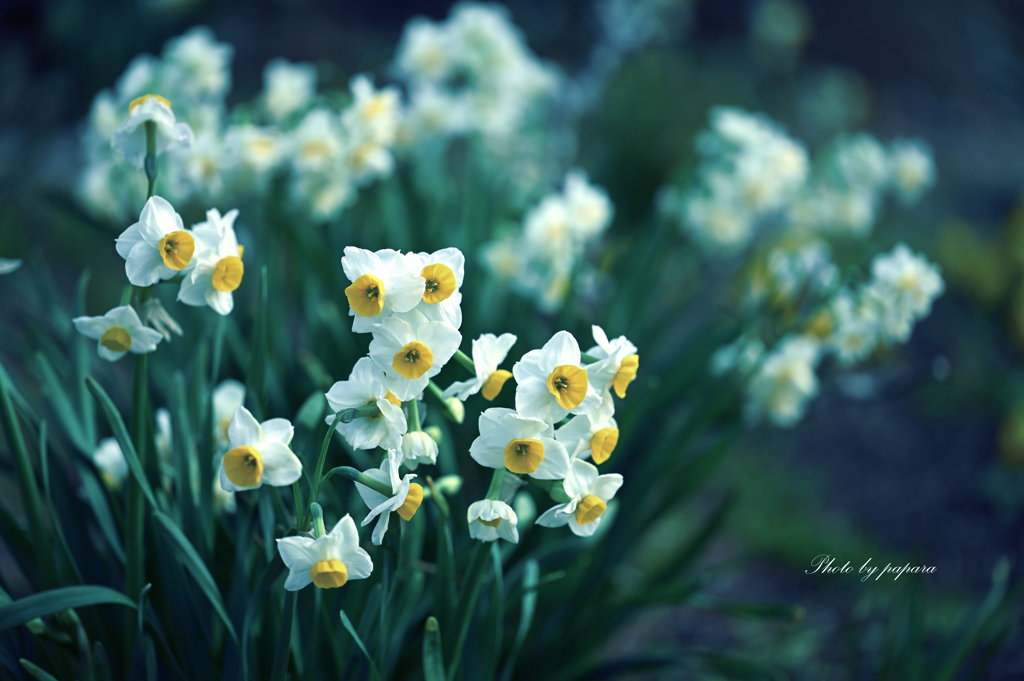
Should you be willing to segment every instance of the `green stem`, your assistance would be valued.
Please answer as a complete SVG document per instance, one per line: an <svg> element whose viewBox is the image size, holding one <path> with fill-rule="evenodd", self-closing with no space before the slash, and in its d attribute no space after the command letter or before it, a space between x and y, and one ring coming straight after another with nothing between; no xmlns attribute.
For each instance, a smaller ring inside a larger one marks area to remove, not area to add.
<svg viewBox="0 0 1024 681"><path fill-rule="evenodd" d="M296 604L297 591L287 591L285 597L281 625L278 635L271 676L272 681L283 681L286 675L291 646L291 633Z"/></svg>
<svg viewBox="0 0 1024 681"><path fill-rule="evenodd" d="M10 395L9 379L4 368L0 364L0 417L9 447L14 455L19 483L29 519L33 548L43 587L55 586L55 575L46 527L43 520L42 504L36 479Z"/></svg>
<svg viewBox="0 0 1024 681"><path fill-rule="evenodd" d="M599 359L590 355L586 353L581 353L581 359L582 363L587 364L591 364L600 361Z"/></svg>
<svg viewBox="0 0 1024 681"><path fill-rule="evenodd" d="M336 474L346 479L363 485L389 498L396 495L387 485L368 476L351 467L343 466L330 470L323 478L321 482L325 482L332 476Z"/></svg>
<svg viewBox="0 0 1024 681"><path fill-rule="evenodd" d="M408 406L408 432L418 432L422 430L418 407L418 401L414 398L406 403Z"/></svg>
<svg viewBox="0 0 1024 681"><path fill-rule="evenodd" d="M464 412L461 414L456 413L447 400L443 398L443 390L431 379L428 384L428 391L436 398L451 420L460 425L463 421L465 416Z"/></svg>
<svg viewBox="0 0 1024 681"><path fill-rule="evenodd" d="M306 524L304 516L302 495L297 481L292 484L294 504L295 505L296 527L301 533Z"/></svg>
<svg viewBox="0 0 1024 681"><path fill-rule="evenodd" d="M462 652L478 598L486 564L486 554L483 549L484 543L479 541L475 548L469 569L465 578L457 614L455 620L458 626L457 635L451 657L451 662L448 672L448 681L453 681L457 672Z"/></svg>
<svg viewBox="0 0 1024 681"><path fill-rule="evenodd" d="M486 498L488 500L499 500L505 475L505 468L494 469L491 483Z"/></svg>
<svg viewBox="0 0 1024 681"><path fill-rule="evenodd" d="M147 200L154 195L155 184L158 173L156 158L156 127L155 123L151 121L144 122L147 146L147 153L144 162L144 168L148 181L148 187Z"/></svg>
<svg viewBox="0 0 1024 681"><path fill-rule="evenodd" d="M468 357L465 353L460 350L456 350L454 357L458 362L474 375L476 374L475 364L472 359Z"/></svg>

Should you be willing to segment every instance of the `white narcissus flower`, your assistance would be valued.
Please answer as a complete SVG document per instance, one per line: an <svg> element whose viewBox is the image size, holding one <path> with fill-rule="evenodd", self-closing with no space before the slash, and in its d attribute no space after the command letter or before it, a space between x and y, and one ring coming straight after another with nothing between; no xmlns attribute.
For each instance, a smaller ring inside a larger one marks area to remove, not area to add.
<svg viewBox="0 0 1024 681"><path fill-rule="evenodd" d="M122 486L129 473L128 464L116 439L112 437L102 439L98 447L93 454L93 460L98 469L104 482L110 489L119 490Z"/></svg>
<svg viewBox="0 0 1024 681"><path fill-rule="evenodd" d="M622 484L623 478L618 474L598 475L598 468L585 460L574 459L564 483L565 492L571 498L568 503L555 506L549 509L537 519L536 524L545 527L560 527L568 524L573 533L584 538L593 535L599 526L608 501L612 499Z"/></svg>
<svg viewBox="0 0 1024 681"><path fill-rule="evenodd" d="M204 248L194 256L194 266L182 282L178 295L178 300L190 306L209 306L221 315L228 315L233 309L233 291L240 286L244 273L244 266L242 260L243 247L239 246L233 227L238 211L232 210L222 217L217 209L207 211L207 221L193 227L193 233Z"/></svg>
<svg viewBox="0 0 1024 681"><path fill-rule="evenodd" d="M294 431L292 424L285 418L271 419L260 424L245 407L238 407L228 428L230 448L222 460L219 475L221 486L226 491L242 491L256 489L265 484L276 486L287 486L297 481L302 475L302 463L289 447Z"/></svg>
<svg viewBox="0 0 1024 681"><path fill-rule="evenodd" d="M944 291L944 282L937 268L924 258L913 253L906 244L900 243L890 253L877 256L872 263L873 279L870 286L886 297L891 298L897 308L910 312L913 316L920 317L926 316L930 311L933 300Z"/></svg>
<svg viewBox="0 0 1024 681"><path fill-rule="evenodd" d="M500 538L513 543L518 543L519 538L517 529L518 519L514 510L506 502L486 499L472 503L467 512L468 527L471 538L486 542L490 542Z"/></svg>
<svg viewBox="0 0 1024 681"><path fill-rule="evenodd" d="M902 201L907 204L915 202L921 194L935 183L935 165L929 148L923 142L907 140L900 140L893 142L890 150L889 157L893 181Z"/></svg>
<svg viewBox="0 0 1024 681"><path fill-rule="evenodd" d="M485 399L491 401L497 397L506 381L513 376L508 370L499 370L498 366L504 361L510 349L517 339L512 333L505 333L498 337L491 334L483 334L480 338L472 340L472 357L477 378L451 384L443 393L444 398L456 397L460 400L464 400L480 391Z"/></svg>
<svg viewBox="0 0 1024 681"><path fill-rule="evenodd" d="M605 230L611 221L613 209L612 205L605 192L588 183L586 176L581 171L575 170L566 175L564 191L565 206L576 236L581 241L586 241L595 237Z"/></svg>
<svg viewBox="0 0 1024 681"><path fill-rule="evenodd" d="M231 87L231 72L230 65L235 49L229 44L216 42L213 32L206 26L197 26L180 36L168 41L163 52L164 78L175 91L181 91L195 99L216 99L224 96Z"/></svg>
<svg viewBox="0 0 1024 681"><path fill-rule="evenodd" d="M128 352L135 354L146 354L154 351L163 337L160 333L143 325L134 309L130 306L118 306L100 317L78 317L72 320L77 331L89 338L99 340L98 353L100 357L112 362L118 360Z"/></svg>
<svg viewBox="0 0 1024 681"><path fill-rule="evenodd" d="M158 460L163 464L171 465L173 454L172 447L173 441L171 413L165 408L161 408L156 410L154 415L155 419L156 431L154 435L154 443L158 456Z"/></svg>
<svg viewBox="0 0 1024 681"><path fill-rule="evenodd" d="M371 332L374 325L395 312L406 312L415 308L424 295L425 283L423 277L411 271L401 253L390 249L375 252L346 246L342 263L345 274L352 283L345 291L350 305L350 316L354 316L353 331L359 333Z"/></svg>
<svg viewBox="0 0 1024 681"><path fill-rule="evenodd" d="M372 534L372 540L375 545L380 545L388 528L391 511L397 513L405 520L410 520L419 508L423 498L423 489L421 485L411 482L416 474L407 474L400 480L398 476L399 459L400 453L394 450L389 450L388 455L379 468L367 470L363 473L391 488L395 495L388 497L359 483L355 483L357 491L370 509L370 513L362 520L361 526L367 526L376 516L378 520Z"/></svg>
<svg viewBox="0 0 1024 681"><path fill-rule="evenodd" d="M191 127L184 123L177 122L169 102L159 95L149 94L135 99L129 106L129 118L114 134L111 140L111 147L124 155L127 161L135 167L142 168L147 154L147 146L146 123L155 124L155 154L160 156L163 152L190 148L195 137Z"/></svg>
<svg viewBox="0 0 1024 681"><path fill-rule="evenodd" d="M806 336L787 336L768 354L747 386L747 402L744 407L745 416L749 422L756 422L766 415L776 426L791 427L802 418L808 401L817 394L819 384L814 370L821 354L821 347L817 339Z"/></svg>
<svg viewBox="0 0 1024 681"><path fill-rule="evenodd" d="M438 445L436 441L423 431L407 432L402 438L401 448L402 456L401 463L411 470L416 470L420 464L427 464L432 465L436 463L438 452Z"/></svg>
<svg viewBox="0 0 1024 681"><path fill-rule="evenodd" d="M453 357L461 341L461 334L449 324L439 321L429 321L419 312L412 310L383 320L373 326L373 339L369 346L369 354L374 363L387 374L389 385L396 396L403 401L413 399L424 390L432 377L438 374L446 363Z"/></svg>
<svg viewBox="0 0 1024 681"><path fill-rule="evenodd" d="M504 408L490 408L481 413L479 420L479 435L471 445L470 454L477 463L488 468L504 468L518 475L529 475L537 479L556 480L564 478L569 469L569 457L565 447L554 438L554 429L541 419L520 417L515 410Z"/></svg>
<svg viewBox="0 0 1024 681"><path fill-rule="evenodd" d="M384 373L367 357L363 357L355 364L348 380L336 382L325 395L332 413L326 417L327 425L333 424L336 413L343 410L375 404L381 412L376 416L353 419L350 423L340 423L337 429L353 449L372 449L379 446L389 449L398 449L402 447L402 436L407 430L407 421L399 399L388 389Z"/></svg>
<svg viewBox="0 0 1024 681"><path fill-rule="evenodd" d="M297 536L280 538L276 540L282 560L290 570L284 586L286 590L297 591L311 584L323 589L341 587L350 580L367 578L372 572L373 566L369 554L359 546L358 532L351 515L345 515L330 532L321 537Z"/></svg>
<svg viewBox="0 0 1024 681"><path fill-rule="evenodd" d="M576 339L567 330L556 333L540 350L532 350L513 366L513 374L517 383L516 408L520 416L538 418L553 424L571 414L580 415L590 413L600 406L602 397L589 382L588 371L581 363L581 353Z"/></svg>
<svg viewBox="0 0 1024 681"><path fill-rule="evenodd" d="M233 379L226 379L217 385L213 392L213 400L214 418L216 425L215 432L219 446L227 446L229 442L229 426L237 409L243 406L246 392L245 384Z"/></svg>
<svg viewBox="0 0 1024 681"><path fill-rule="evenodd" d="M443 321L458 329L461 325L462 319L460 287L464 280L464 256L458 248L446 248L430 254L424 253L408 253L404 256L409 269L415 273L419 273L425 283L421 300L415 309L432 321Z"/></svg>
<svg viewBox="0 0 1024 681"><path fill-rule="evenodd" d="M610 393L606 393L602 406L590 414L575 417L555 431L555 438L564 445L567 451L575 458L587 459L592 457L595 464L601 464L608 460L618 443L619 431L613 415L614 405Z"/></svg>
<svg viewBox="0 0 1024 681"><path fill-rule="evenodd" d="M125 272L132 285L143 287L152 285L161 280L170 279L193 264L193 256L198 249L195 237L191 232L185 230L180 216L166 199L155 195L146 202L138 221L125 230L116 240L117 253L126 261Z"/></svg>
<svg viewBox="0 0 1024 681"><path fill-rule="evenodd" d="M392 87L376 90L371 79L364 75L357 75L352 80L350 85L353 101L343 114L342 119L347 128L358 136L367 138L381 145L390 145L394 143L397 133L401 113L399 91Z"/></svg>
<svg viewBox="0 0 1024 681"><path fill-rule="evenodd" d="M629 384L635 379L639 364L639 359L636 346L623 335L610 341L601 327L594 325L592 329L593 337L597 345L588 350L587 354L600 360L586 367L595 388L602 394L613 388L618 398L624 398Z"/></svg>
<svg viewBox="0 0 1024 681"><path fill-rule="evenodd" d="M281 59L275 59L268 63L263 73L264 91L262 96L264 108L276 120L280 121L292 113L305 107L311 101L315 94L317 75L316 67L312 64L298 63L293 64Z"/></svg>

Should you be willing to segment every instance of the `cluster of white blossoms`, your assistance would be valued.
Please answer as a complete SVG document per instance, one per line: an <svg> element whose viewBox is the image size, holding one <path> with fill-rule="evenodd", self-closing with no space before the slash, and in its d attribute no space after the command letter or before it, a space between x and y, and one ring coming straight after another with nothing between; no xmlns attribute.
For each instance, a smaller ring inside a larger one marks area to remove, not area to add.
<svg viewBox="0 0 1024 681"><path fill-rule="evenodd" d="M609 340L600 327L593 327L595 345L584 355L572 334L560 330L542 348L529 351L509 371L500 368L517 338L511 334L485 334L472 342L472 358L459 352L464 256L454 247L431 253L402 253L392 250L370 251L348 246L341 263L351 284L346 290L355 333L371 333L368 356L357 360L348 379L336 382L325 396L332 412L326 419L354 449L382 450L380 465L351 476L369 511L361 525L375 524L370 539L380 546L395 515L409 521L421 506L425 491L413 471L437 463L438 443L422 429L418 403L427 388L454 413L465 413L460 402L479 392L488 402L496 399L509 378L516 382L515 408L491 407L482 412L470 455L481 466L495 470L488 498L470 504L467 515L469 534L477 540L518 542L518 516L509 501L528 475L560 502L537 518L538 525L552 527L568 526L578 536L590 536L600 526L602 515L623 481L619 474L599 475L597 465L607 462L619 439L612 393L623 398L639 367L637 349L625 336ZM360 549L354 522L346 516L330 533L314 528L314 535L278 539L282 557L291 572L285 588L297 590L311 583L322 588L340 587L349 579L368 576L373 566ZM232 467L227 453L220 480L225 487L246 488L267 460L249 452ZM453 357L472 374L472 378L454 383L443 391L431 381ZM251 423L244 443L284 441L283 433L276 441L267 422L261 439ZM243 442L236 432L243 410L239 410L231 424L232 446ZM251 476L239 485L232 473Z"/></svg>
<svg viewBox="0 0 1024 681"><path fill-rule="evenodd" d="M413 19L407 24L394 61L394 71L406 84L409 92L408 113L403 126L403 138L408 141L444 136L472 133L501 138L516 133L538 99L555 91L557 80L552 69L542 64L531 52L501 6L461 2L453 8L446 22L436 23L423 18Z"/></svg>
<svg viewBox="0 0 1024 681"><path fill-rule="evenodd" d="M812 169L806 146L786 135L779 126L766 117L727 107L712 109L710 128L698 137L697 148L700 157L697 180L689 190L665 189L661 196L662 211L678 219L695 241L709 252L730 253L743 249L770 226L801 238L835 234L867 235L875 224L879 204L886 191L895 191L904 203L913 203L935 182L935 169L929 149L920 141L896 140L887 148L870 135L862 134L837 138L820 163Z"/></svg>
<svg viewBox="0 0 1024 681"><path fill-rule="evenodd" d="M820 361L830 356L844 369L868 358L876 349L906 342L910 337L914 324L930 314L933 301L944 291L944 282L937 268L923 257L915 254L905 244L899 244L889 253L875 256L870 280L858 286L851 285L831 288L831 295L801 334L790 335L780 340L770 352L765 352L765 343L756 335L747 333L731 344L719 349L712 358L712 372L718 374L734 371L747 381L745 415L751 423L767 418L778 426L790 427L802 418L808 402L818 391L816 369Z"/></svg>
<svg viewBox="0 0 1024 681"><path fill-rule="evenodd" d="M566 175L563 191L544 196L525 216L521 233L511 234L487 244L482 248L482 257L492 272L502 279L511 281L520 292L536 299L541 310L550 311L558 308L569 290L579 262L588 244L597 239L610 225L615 210L603 188L592 185L581 171L573 170Z"/></svg>
<svg viewBox="0 0 1024 681"><path fill-rule="evenodd" d="M359 189L394 172L394 147L408 147L441 135L477 133L493 139L510 139L522 126L537 99L555 89L554 73L531 53L501 7L461 3L442 25L416 18L407 25L392 72L405 83L407 98L395 87L378 88L367 74L352 77L347 93L318 92L316 66L274 58L264 69L264 88L254 101L227 108L234 48L216 40L208 27L198 27L168 42L159 58L143 54L132 61L115 86L95 96L84 137L86 163L80 182L80 194L90 210L111 220L127 219L146 196L146 180L123 165L121 155L140 168L146 153L142 122L157 121L156 154L167 152L163 170L162 191L171 202L240 203L243 198L266 195L273 178L282 178L291 209L311 220L331 220L356 199ZM121 111L130 107L133 118L124 126Z"/></svg>

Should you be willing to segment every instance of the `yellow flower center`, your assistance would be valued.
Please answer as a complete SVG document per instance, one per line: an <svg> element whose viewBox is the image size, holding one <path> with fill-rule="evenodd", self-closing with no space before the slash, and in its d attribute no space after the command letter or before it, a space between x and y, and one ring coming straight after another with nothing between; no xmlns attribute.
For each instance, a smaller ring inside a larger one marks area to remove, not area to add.
<svg viewBox="0 0 1024 681"><path fill-rule="evenodd" d="M316 158L327 159L330 155L330 148L326 142L322 140L311 140L302 146L300 152L300 156L307 158Z"/></svg>
<svg viewBox="0 0 1024 681"><path fill-rule="evenodd" d="M171 105L168 100L161 96L153 94L147 94L134 99L129 105L129 115L133 115L136 108L144 103L147 99L154 99L171 109Z"/></svg>
<svg viewBox="0 0 1024 681"><path fill-rule="evenodd" d="M438 263L425 266L420 274L425 279L425 290L422 299L430 305L444 300L451 296L456 290L456 281L453 271L446 265Z"/></svg>
<svg viewBox="0 0 1024 681"><path fill-rule="evenodd" d="M411 483L409 487L409 492L404 503L396 512L404 519L408 521L414 516L421 504L423 497L423 490L422 486L416 483Z"/></svg>
<svg viewBox="0 0 1024 681"><path fill-rule="evenodd" d="M586 495L579 503L576 508L575 515L578 525L585 525L598 519L606 509L606 505L604 501L595 495Z"/></svg>
<svg viewBox="0 0 1024 681"><path fill-rule="evenodd" d="M487 520L479 519L480 523L489 527L496 528L500 525L501 521L501 517L491 520Z"/></svg>
<svg viewBox="0 0 1024 681"><path fill-rule="evenodd" d="M243 262L239 256L226 256L219 260L214 270L212 278L212 285L217 291L226 292L232 292L238 288L243 278L244 268Z"/></svg>
<svg viewBox="0 0 1024 681"><path fill-rule="evenodd" d="M383 309L385 290L383 282L378 278L369 274L364 274L346 288L345 292L351 307L356 314L366 317L371 317L380 314Z"/></svg>
<svg viewBox="0 0 1024 681"><path fill-rule="evenodd" d="M433 366L433 354L429 347L418 341L412 341L404 346L394 357L392 367L402 376L409 379L417 379L421 377Z"/></svg>
<svg viewBox="0 0 1024 681"><path fill-rule="evenodd" d="M619 431L617 428L607 427L596 432L591 439L591 448L593 461L597 464L605 462L610 456L617 444L619 436Z"/></svg>
<svg viewBox="0 0 1024 681"><path fill-rule="evenodd" d="M127 352L130 348L132 344L131 336L128 331L121 327L110 327L103 335L100 340L100 345L113 352Z"/></svg>
<svg viewBox="0 0 1024 681"><path fill-rule="evenodd" d="M491 401L497 397L506 381L512 377L512 373L506 370L497 370L492 373L483 386L481 391L483 396L486 400Z"/></svg>
<svg viewBox="0 0 1024 681"><path fill-rule="evenodd" d="M363 110L363 117L367 120L373 120L384 114L388 109L388 98L382 95L378 95L373 97L368 101Z"/></svg>
<svg viewBox="0 0 1024 681"><path fill-rule="evenodd" d="M582 403L586 396L588 385L588 375L585 369L572 365L560 365L550 374L547 380L547 386L549 390L556 398L559 405L568 410L574 409Z"/></svg>
<svg viewBox="0 0 1024 681"><path fill-rule="evenodd" d="M361 168L367 163L378 148L377 144L369 143L365 143L356 148L351 157L353 167L357 168Z"/></svg>
<svg viewBox="0 0 1024 681"><path fill-rule="evenodd" d="M532 439L514 439L509 442L504 451L505 466L510 471L517 474L531 474L536 471L544 459L544 445L540 441Z"/></svg>
<svg viewBox="0 0 1024 681"><path fill-rule="evenodd" d="M241 446L230 450L225 454L224 461L225 472L230 481L239 487L253 487L259 484L262 478L263 468L262 454L252 446Z"/></svg>
<svg viewBox="0 0 1024 681"><path fill-rule="evenodd" d="M184 230L176 230L163 237L158 244L159 253L165 265L171 269L179 271L184 269L192 259L195 249L195 242L193 236Z"/></svg>
<svg viewBox="0 0 1024 681"><path fill-rule="evenodd" d="M347 582L348 576L347 567L339 560L333 559L318 562L311 567L310 575L315 586L322 589L334 588L338 588L342 586Z"/></svg>
<svg viewBox="0 0 1024 681"><path fill-rule="evenodd" d="M401 401L388 389L385 399L396 406L401 406ZM378 411L379 412L366 418L371 421L377 421L383 417L383 413ZM365 405L376 405L376 400L368 400Z"/></svg>
<svg viewBox="0 0 1024 681"><path fill-rule="evenodd" d="M635 379L639 363L639 358L637 354L633 354L624 358L613 380L614 389L619 398L624 398L629 384Z"/></svg>
<svg viewBox="0 0 1024 681"><path fill-rule="evenodd" d="M828 310L822 310L811 319L806 328L805 333L823 340L827 338L834 329L835 325L831 315Z"/></svg>

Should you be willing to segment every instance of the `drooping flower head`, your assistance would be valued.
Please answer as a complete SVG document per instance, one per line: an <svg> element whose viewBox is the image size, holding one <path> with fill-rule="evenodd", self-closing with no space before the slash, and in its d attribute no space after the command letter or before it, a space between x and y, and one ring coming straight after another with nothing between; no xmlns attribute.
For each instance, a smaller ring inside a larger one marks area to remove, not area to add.
<svg viewBox="0 0 1024 681"><path fill-rule="evenodd" d="M412 470L416 470L421 463L431 465L435 464L438 454L438 443L424 431L409 432L402 436L401 451L402 457L401 464Z"/></svg>
<svg viewBox="0 0 1024 681"><path fill-rule="evenodd" d="M100 317L78 317L72 320L77 331L88 337L99 341L98 352L100 357L112 362L116 361L129 352L136 354L144 354L154 351L163 337L160 333L143 325L134 309L130 306L118 306Z"/></svg>
<svg viewBox="0 0 1024 681"><path fill-rule="evenodd" d="M146 123L152 123L155 128L155 154L160 155L167 151L191 148L195 135L187 123L177 122L169 101L159 95L149 94L134 99L129 106L129 118L111 137L111 147L124 155L126 160L135 167L142 168L147 154L147 142Z"/></svg>
<svg viewBox="0 0 1024 681"><path fill-rule="evenodd" d="M222 460L219 477L222 488L227 491L242 491L256 489L265 484L276 486L287 486L297 481L302 475L302 463L289 447L294 431L292 424L287 419L277 418L259 423L245 407L238 407L228 428L230 448Z"/></svg>
<svg viewBox="0 0 1024 681"><path fill-rule="evenodd" d="M116 439L111 436L100 441L99 445L93 454L93 460L108 488L115 490L120 490L129 473L128 465L123 453Z"/></svg>
<svg viewBox="0 0 1024 681"><path fill-rule="evenodd" d="M572 457L584 459L591 458L595 464L601 464L608 460L617 445L619 437L619 429L613 415L615 406L610 396L607 392L600 408L589 414L574 417L567 423L554 432L556 440L563 444Z"/></svg>
<svg viewBox="0 0 1024 681"><path fill-rule="evenodd" d="M388 528L391 512L397 512L402 519L410 520L419 508L423 498L423 489L421 485L411 482L416 474L407 474L400 480L398 475L400 453L394 450L389 450L388 455L379 468L366 470L364 474L382 483L393 491L393 496L388 497L357 482L356 488L360 496L371 510L361 523L364 527L376 517L378 521L372 533L372 540L375 545L380 545Z"/></svg>
<svg viewBox="0 0 1024 681"><path fill-rule="evenodd" d="M373 566L369 554L359 546L358 531L352 518L347 514L323 537L295 536L276 539L281 558L290 571L284 586L288 591L298 591L312 583L320 589L343 587L349 580L368 578L372 572Z"/></svg>
<svg viewBox="0 0 1024 681"><path fill-rule="evenodd" d="M467 512L468 527L471 538L485 542L491 542L500 538L513 543L518 543L519 538L517 529L518 519L514 510L504 501L486 499L472 503Z"/></svg>
<svg viewBox="0 0 1024 681"><path fill-rule="evenodd" d="M635 379L639 364L639 358L636 346L623 335L610 341L601 327L594 324L592 331L596 345L587 351L588 355L597 358L598 362L588 365L588 375L592 377L595 388L601 393L613 389L619 398L624 398L629 384Z"/></svg>

